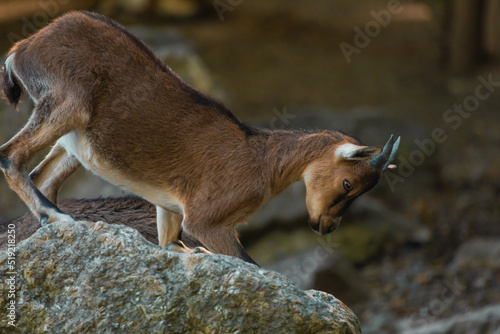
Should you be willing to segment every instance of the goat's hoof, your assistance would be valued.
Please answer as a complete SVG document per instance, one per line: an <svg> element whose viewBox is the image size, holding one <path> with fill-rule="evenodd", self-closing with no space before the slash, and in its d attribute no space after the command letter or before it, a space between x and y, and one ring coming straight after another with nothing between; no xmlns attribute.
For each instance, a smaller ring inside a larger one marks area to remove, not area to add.
<svg viewBox="0 0 500 334"><path fill-rule="evenodd" d="M40 223L42 227L47 225L49 220L49 218L46 214L42 214L40 219Z"/></svg>
<svg viewBox="0 0 500 334"><path fill-rule="evenodd" d="M175 241L166 245L164 248L165 249L169 251L173 251L181 253L188 253L189 251L189 249L180 241Z"/></svg>
<svg viewBox="0 0 500 334"><path fill-rule="evenodd" d="M40 218L40 222L41 226L45 226L54 222L61 221L73 223L71 222L75 222L75 220L72 216L67 214L58 213L54 215L56 216L50 216L46 214L42 214Z"/></svg>
<svg viewBox="0 0 500 334"><path fill-rule="evenodd" d="M206 254L210 254L212 253L208 251L208 250L203 247L195 247L194 249L194 253L197 254L202 253Z"/></svg>
<svg viewBox="0 0 500 334"><path fill-rule="evenodd" d="M181 241L174 241L164 247L164 249L181 253L197 254L202 253L207 254L211 254L208 250L203 247L196 247L193 249L189 248Z"/></svg>

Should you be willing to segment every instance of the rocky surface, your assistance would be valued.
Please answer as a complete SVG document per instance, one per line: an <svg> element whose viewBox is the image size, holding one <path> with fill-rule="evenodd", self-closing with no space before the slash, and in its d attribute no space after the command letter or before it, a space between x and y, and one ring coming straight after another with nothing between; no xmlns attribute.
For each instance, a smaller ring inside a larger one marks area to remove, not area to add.
<svg viewBox="0 0 500 334"><path fill-rule="evenodd" d="M494 270L500 269L500 240L497 238L474 238L464 243L459 247L453 260L450 264L448 271L452 273L464 272L469 271L474 268L486 268Z"/></svg>
<svg viewBox="0 0 500 334"><path fill-rule="evenodd" d="M350 304L362 322L363 334L399 333L492 333L498 324L498 305L500 305L500 269L491 261L483 261L479 258L492 259L496 254L496 247L480 247L481 251L472 256L464 255L463 251L477 247L478 239L470 243L466 242L456 253L455 257L449 261L436 257L430 262L419 248L402 248L396 256L387 256L381 261L371 263L362 269L361 276L371 291L369 300L355 305ZM500 244L500 239L490 240L484 245ZM426 331L427 328L440 328L439 331ZM474 329L484 329L480 332L475 332ZM496 312L496 316L486 316ZM476 259L471 261L464 260L472 258ZM454 263L462 263L456 267ZM470 330L461 332L464 328Z"/></svg>
<svg viewBox="0 0 500 334"><path fill-rule="evenodd" d="M311 289L315 289L329 293L336 296L346 304L351 305L368 300L369 294L366 283L359 273L354 267L351 262L344 258L337 250L325 247L325 245L320 245L310 250L299 252L295 254L287 256L278 261L271 263L265 267L276 271L283 274L291 280L300 288L304 290Z"/></svg>
<svg viewBox="0 0 500 334"><path fill-rule="evenodd" d="M495 334L500 334L500 305L493 305L468 313L459 315L446 319L426 324L416 327L407 327L407 321L402 321L399 325L399 331L406 334L480 334L484 333Z"/></svg>
<svg viewBox="0 0 500 334"><path fill-rule="evenodd" d="M310 290L305 292L297 288L293 283L277 273L259 268L235 258L220 255L182 254L164 250L146 240L134 229L100 222L95 223L85 222L67 223L59 222L39 229L33 236L19 244L15 254L16 266L16 330L21 333L42 333L55 330L66 333L93 332L147 333L158 332L181 333L197 332L210 333L360 333L359 323L355 315L343 303L326 293ZM8 324L6 309L9 300L4 276L2 286L0 330L6 331ZM0 266L3 276L9 271L6 252L0 254Z"/></svg>

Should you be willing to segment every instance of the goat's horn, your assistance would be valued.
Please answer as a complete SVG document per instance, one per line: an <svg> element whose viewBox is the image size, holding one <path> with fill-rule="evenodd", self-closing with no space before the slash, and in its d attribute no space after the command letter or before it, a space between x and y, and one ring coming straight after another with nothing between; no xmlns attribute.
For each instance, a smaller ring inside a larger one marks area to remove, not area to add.
<svg viewBox="0 0 500 334"><path fill-rule="evenodd" d="M393 139L393 134L391 136L385 145L381 153L375 157L370 160L370 165L379 172L381 172L386 169L389 164L393 161L398 150L400 141L400 137L396 140Z"/></svg>

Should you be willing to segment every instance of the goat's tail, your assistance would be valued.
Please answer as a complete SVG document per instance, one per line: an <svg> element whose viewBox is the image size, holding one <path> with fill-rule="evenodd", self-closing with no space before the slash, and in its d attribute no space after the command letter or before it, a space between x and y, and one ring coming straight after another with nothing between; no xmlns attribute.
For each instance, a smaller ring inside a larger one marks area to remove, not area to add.
<svg viewBox="0 0 500 334"><path fill-rule="evenodd" d="M20 99L23 91L18 79L13 72L12 63L15 53L12 53L6 60L4 66L0 70L0 76L2 83L2 90L5 97L10 104L16 109Z"/></svg>

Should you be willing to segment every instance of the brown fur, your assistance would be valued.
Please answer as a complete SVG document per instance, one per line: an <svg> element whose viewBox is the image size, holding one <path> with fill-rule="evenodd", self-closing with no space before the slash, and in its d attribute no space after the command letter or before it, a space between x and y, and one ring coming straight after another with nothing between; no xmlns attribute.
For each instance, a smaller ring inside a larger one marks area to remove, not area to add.
<svg viewBox="0 0 500 334"><path fill-rule="evenodd" d="M348 160L335 155L336 149L343 144L359 144L357 140L339 132L270 131L247 126L222 104L201 93L185 83L160 60L139 40L115 22L103 16L87 12L72 12L61 17L29 38L16 44L8 54L5 71L4 89L12 104L16 104L16 82L20 82L36 104L32 117L24 129L0 149L0 165L10 185L26 203L37 218L43 222L72 219L47 200L46 196L55 204L59 185L81 164L104 178L145 198L157 206L160 245L175 241L182 224L183 231L199 240L213 252L237 256L251 262L236 236L234 225L242 222L266 201L296 181L305 180L307 189L306 200L311 218L311 226L322 235L337 227L342 213L355 198L375 185L380 174L369 165L368 160L381 149L368 148L360 159ZM34 184L23 170L35 153L57 141L53 150L31 175ZM355 189L347 194L343 186L343 179L349 179Z"/></svg>

